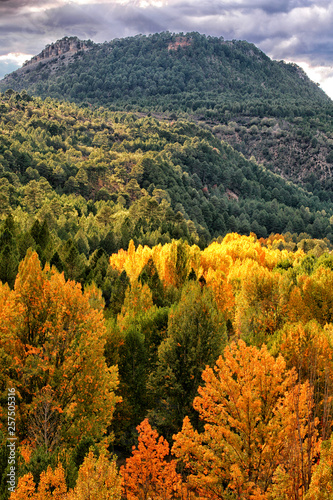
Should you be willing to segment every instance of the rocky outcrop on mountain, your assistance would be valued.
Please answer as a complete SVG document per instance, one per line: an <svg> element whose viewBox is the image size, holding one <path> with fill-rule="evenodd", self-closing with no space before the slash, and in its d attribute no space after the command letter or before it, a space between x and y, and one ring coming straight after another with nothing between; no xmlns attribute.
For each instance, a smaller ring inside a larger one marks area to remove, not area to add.
<svg viewBox="0 0 333 500"><path fill-rule="evenodd" d="M178 36L175 41L168 44L168 51L173 50L177 50L179 46L183 48L191 45L191 38L189 38Z"/></svg>
<svg viewBox="0 0 333 500"><path fill-rule="evenodd" d="M46 46L41 52L41 53L35 56L30 60L26 62L22 67L25 68L40 62L47 62L51 59L60 57L64 61L80 51L85 51L90 49L93 44L90 40L86 41L82 41L76 37L64 37L64 38Z"/></svg>

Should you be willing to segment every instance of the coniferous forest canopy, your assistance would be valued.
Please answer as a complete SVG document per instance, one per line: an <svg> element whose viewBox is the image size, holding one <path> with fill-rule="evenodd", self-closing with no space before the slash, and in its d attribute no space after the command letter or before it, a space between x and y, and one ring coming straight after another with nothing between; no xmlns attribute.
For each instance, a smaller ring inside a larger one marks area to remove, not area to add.
<svg viewBox="0 0 333 500"><path fill-rule="evenodd" d="M252 44L199 35L162 33L97 44L67 38L46 49L54 55L40 57L1 81L0 108L0 500L88 499L137 500L219 500L323 500L333 495L333 288L332 101L295 65L272 61ZM8 491L9 458L7 408L8 387L16 388L16 491ZM76 46L74 54L60 53L61 46Z"/></svg>

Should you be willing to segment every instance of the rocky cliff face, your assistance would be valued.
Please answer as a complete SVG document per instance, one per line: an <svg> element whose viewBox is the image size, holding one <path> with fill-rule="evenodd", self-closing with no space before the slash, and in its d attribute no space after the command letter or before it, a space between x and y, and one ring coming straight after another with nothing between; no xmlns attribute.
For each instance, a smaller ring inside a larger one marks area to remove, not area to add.
<svg viewBox="0 0 333 500"><path fill-rule="evenodd" d="M35 56L24 64L23 67L27 67L40 62L46 62L51 59L62 56L64 56L63 59L67 58L70 56L72 56L79 51L84 51L88 50L94 43L90 41L82 41L75 37L64 37L64 38L55 42L45 47L45 49L39 54Z"/></svg>
<svg viewBox="0 0 333 500"><path fill-rule="evenodd" d="M190 46L192 41L191 38L187 39L189 38L179 36L178 38L177 36L175 42L172 42L168 44L168 50L177 50L178 47L183 47Z"/></svg>

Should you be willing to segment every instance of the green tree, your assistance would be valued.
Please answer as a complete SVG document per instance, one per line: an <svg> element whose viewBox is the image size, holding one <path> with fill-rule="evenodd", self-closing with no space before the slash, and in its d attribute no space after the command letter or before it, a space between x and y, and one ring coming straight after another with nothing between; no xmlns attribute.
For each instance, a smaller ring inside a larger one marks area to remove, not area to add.
<svg viewBox="0 0 333 500"><path fill-rule="evenodd" d="M78 281L80 281L82 275L85 270L85 265L83 256L79 252L75 243L70 238L67 242L62 245L60 252L61 260L63 264L66 278Z"/></svg>
<svg viewBox="0 0 333 500"><path fill-rule="evenodd" d="M149 287L152 293L153 303L160 307L164 306L164 296L163 285L159 277L158 272L154 263L154 262L151 256L147 263L143 268L140 274L138 279L142 284L146 283Z"/></svg>
<svg viewBox="0 0 333 500"><path fill-rule="evenodd" d="M184 286L179 303L171 309L169 315L168 336L161 344L158 350L158 358L155 369L149 378L148 386L150 394L154 402L154 408L148 413L158 428L168 437L179 428L185 415L190 414L197 420L197 415L193 413L192 402L200 382L202 370L208 365L212 366L222 351L226 341L226 330L224 318L218 310L211 290L201 286L196 282L190 282Z"/></svg>
<svg viewBox="0 0 333 500"><path fill-rule="evenodd" d="M4 283L8 283L11 288L13 287L18 268L19 262L19 252L17 247L16 240L13 235L11 231L6 226L0 237L0 280Z"/></svg>

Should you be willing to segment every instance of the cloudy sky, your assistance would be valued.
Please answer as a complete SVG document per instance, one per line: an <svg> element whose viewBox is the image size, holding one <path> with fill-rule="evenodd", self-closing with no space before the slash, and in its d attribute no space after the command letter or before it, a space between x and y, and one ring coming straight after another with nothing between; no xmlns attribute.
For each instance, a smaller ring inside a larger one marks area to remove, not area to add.
<svg viewBox="0 0 333 500"><path fill-rule="evenodd" d="M255 44L268 55L274 59L297 63L305 70L313 81L320 83L322 88L333 100L333 0L121 0L0 0L0 78L17 68L26 60L37 54L49 43L66 36L75 35L82 39L90 39L96 42L108 41L114 38L134 35L140 33L145 34L163 31L179 32L196 31L225 38L246 40Z"/></svg>

